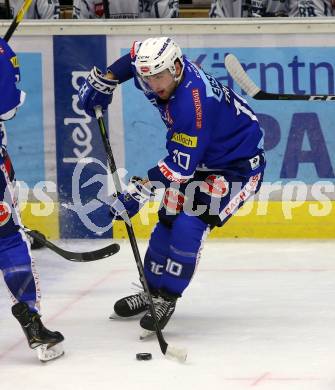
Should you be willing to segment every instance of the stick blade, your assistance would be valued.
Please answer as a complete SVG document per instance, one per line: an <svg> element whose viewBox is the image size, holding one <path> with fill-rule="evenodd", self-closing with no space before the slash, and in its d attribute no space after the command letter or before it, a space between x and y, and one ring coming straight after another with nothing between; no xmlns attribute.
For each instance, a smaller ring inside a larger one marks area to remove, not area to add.
<svg viewBox="0 0 335 390"><path fill-rule="evenodd" d="M260 88L251 80L236 57L232 54L228 54L225 58L225 66L229 73L232 77L237 83L249 96L253 97L260 92Z"/></svg>
<svg viewBox="0 0 335 390"><path fill-rule="evenodd" d="M24 226L24 231L29 235L45 246L64 258L70 261L79 262L87 262L94 261L106 258L118 253L120 249L120 245L116 243L112 243L106 247L91 251L87 252L74 252L63 249L57 246L47 239L43 234L38 231L29 229Z"/></svg>
<svg viewBox="0 0 335 390"><path fill-rule="evenodd" d="M141 333L139 337L140 340L146 340L150 338L155 335L156 332L155 331L151 331L147 330L144 329Z"/></svg>
<svg viewBox="0 0 335 390"><path fill-rule="evenodd" d="M187 357L187 350L183 348L179 348L169 345L168 344L165 354L166 357L171 359L176 360L180 363L184 363L186 361Z"/></svg>
<svg viewBox="0 0 335 390"><path fill-rule="evenodd" d="M114 243L106 247L89 252L85 252L81 253L77 256L74 256L74 253L71 253L72 257L75 260L80 260L84 262L86 262L98 260L106 258L111 256L119 252L120 248L120 244Z"/></svg>

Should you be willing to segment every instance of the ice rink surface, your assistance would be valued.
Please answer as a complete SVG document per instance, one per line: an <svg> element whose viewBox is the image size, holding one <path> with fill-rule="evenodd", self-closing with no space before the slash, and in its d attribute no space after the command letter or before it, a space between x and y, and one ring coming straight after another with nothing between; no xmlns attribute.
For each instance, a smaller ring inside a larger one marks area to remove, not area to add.
<svg viewBox="0 0 335 390"><path fill-rule="evenodd" d="M129 244L121 241L121 252L110 258L86 264L68 262L46 249L34 252L41 280L43 321L52 330L58 330L64 333L66 354L61 359L42 364L28 347L18 324L11 314L9 296L2 282L0 289L0 390L7 390L82 390L103 389L137 390L186 389L236 390L252 388L268 390L335 390L335 241L228 240L219 242L207 241L198 270L189 288L178 302L176 311L164 333L167 342L174 346L188 348L188 361L183 364L166 359L161 353L156 339L139 341L140 330L138 320L120 321L107 319L117 299L132 292L132 282L138 282L137 270ZM106 240L88 241L64 241L58 243L69 250L89 250L106 245ZM139 352L150 352L154 356L151 361L137 361L134 356ZM146 243L140 243L141 254L145 251Z"/></svg>

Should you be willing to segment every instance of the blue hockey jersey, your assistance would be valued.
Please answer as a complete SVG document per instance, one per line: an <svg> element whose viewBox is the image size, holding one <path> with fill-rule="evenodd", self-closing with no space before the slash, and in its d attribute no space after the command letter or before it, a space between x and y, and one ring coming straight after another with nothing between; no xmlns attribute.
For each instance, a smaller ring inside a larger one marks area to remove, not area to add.
<svg viewBox="0 0 335 390"><path fill-rule="evenodd" d="M16 84L20 79L20 73L18 61L16 55L5 41L0 38L0 121L9 119L15 115L16 109L23 102L25 94L17 88Z"/></svg>
<svg viewBox="0 0 335 390"><path fill-rule="evenodd" d="M167 185L173 181L183 183L191 179L197 170L203 170L214 171L227 170L241 176L251 176L264 169L264 161L257 156L263 156L263 135L256 116L245 100L228 87L224 86L212 76L208 74L184 57L185 68L183 78L173 94L168 101L163 101L153 94L143 80L137 73L134 64L137 55L133 53L132 58L125 56L122 60L123 69L121 75L117 62L108 68L122 81L134 77L136 87L142 90L146 96L157 108L167 128L166 141L167 156L158 162L157 166L149 170L148 176L151 181L160 181ZM124 65L129 63L126 71Z"/></svg>
<svg viewBox="0 0 335 390"><path fill-rule="evenodd" d="M15 191L15 177L13 168L9 157L6 150L6 136L5 127L3 121L11 119L15 115L17 107L23 103L25 94L17 88L16 84L20 79L20 71L16 55L5 41L0 38L0 238L8 236L18 231L20 224L20 219L17 207L17 199Z"/></svg>

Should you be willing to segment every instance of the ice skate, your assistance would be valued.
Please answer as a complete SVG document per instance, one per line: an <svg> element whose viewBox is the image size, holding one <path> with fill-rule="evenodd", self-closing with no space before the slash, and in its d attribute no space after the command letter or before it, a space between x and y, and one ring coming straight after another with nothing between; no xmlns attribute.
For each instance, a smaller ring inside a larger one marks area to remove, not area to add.
<svg viewBox="0 0 335 390"><path fill-rule="evenodd" d="M143 291L139 291L138 293L122 298L115 303L114 308L114 313L111 314L109 318L111 319L128 318L139 314L147 310L148 306L148 301L146 293Z"/></svg>
<svg viewBox="0 0 335 390"><path fill-rule="evenodd" d="M53 332L44 327L39 314L29 310L29 306L25 303L19 302L12 307L12 312L14 316L20 323L31 349L36 349L40 361L44 362L55 359L63 355L64 353L61 343L64 339L63 335L57 331Z"/></svg>
<svg viewBox="0 0 335 390"><path fill-rule="evenodd" d="M170 319L175 310L177 298L176 296L171 295L164 293L163 295L162 293L157 297L155 298L154 303L154 307L156 314L158 322L159 327L162 331ZM140 339L144 339L150 337L155 331L155 323L149 309L140 321L140 325L145 331L140 335Z"/></svg>

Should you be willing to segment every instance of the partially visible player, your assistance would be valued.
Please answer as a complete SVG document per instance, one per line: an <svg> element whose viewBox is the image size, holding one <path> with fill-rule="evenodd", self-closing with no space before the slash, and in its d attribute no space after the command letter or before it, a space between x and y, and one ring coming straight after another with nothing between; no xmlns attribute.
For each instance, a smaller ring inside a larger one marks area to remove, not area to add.
<svg viewBox="0 0 335 390"><path fill-rule="evenodd" d="M137 18L174 18L178 17L179 11L179 0L107 0L108 9L105 9L104 4L105 2L101 0L73 0L73 18L79 19L110 18L116 19Z"/></svg>
<svg viewBox="0 0 335 390"><path fill-rule="evenodd" d="M0 268L14 304L11 311L21 325L30 347L37 350L38 358L42 361L52 360L64 354L61 342L65 339L60 332L53 332L44 327L39 315L40 293L38 282L38 277L30 251L30 244L22 228L17 202L15 174L7 151L6 140L6 134L4 122L13 118L19 106L23 104L26 94L17 87L17 83L20 79L20 72L17 57L6 42L0 38Z"/></svg>
<svg viewBox="0 0 335 390"><path fill-rule="evenodd" d="M27 19L59 19L60 15L60 7L59 0L32 0L32 4L26 12L24 17ZM1 8L3 15L0 17L4 18L13 19L18 12L22 6L23 0L9 0L5 1Z"/></svg>
<svg viewBox="0 0 335 390"><path fill-rule="evenodd" d="M136 86L158 110L167 128L166 139L167 154L153 167L149 169L147 179L133 178L128 189L111 204L111 211L116 219L120 219L125 208L131 218L151 196L158 186L165 190L161 207L158 213L159 221L152 233L144 261L145 276L154 299L154 303L160 327L164 328L174 311L177 302L190 282L200 259L201 250L208 232L216 226L223 226L248 198L257 192L261 185L265 163L264 152L262 146L263 135L256 116L245 100L230 89L222 85L216 78L199 68L183 55L181 49L170 37L148 38L142 42L135 42L130 52L108 67L106 75L94 67L79 91L79 99L87 114L94 116L94 107L101 106L104 111L111 101L113 90L118 84L133 78ZM152 332L155 326L148 307L146 294L141 292L121 299L114 306L115 313L122 317L129 317L146 311L140 322L141 327ZM143 153L150 153L150 145ZM131 136L136 138L136 132Z"/></svg>
<svg viewBox="0 0 335 390"><path fill-rule="evenodd" d="M271 17L288 16L288 0L212 0L211 8L209 14L209 16L213 18L234 17Z"/></svg>
<svg viewBox="0 0 335 390"><path fill-rule="evenodd" d="M335 8L335 0L288 0L289 6L289 17L317 17L334 16L335 14L334 8Z"/></svg>

